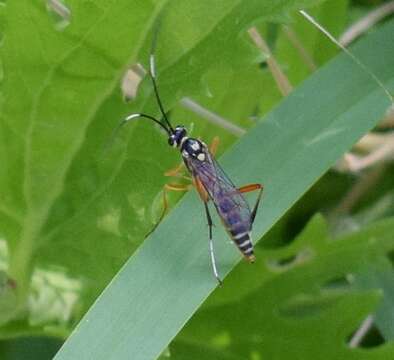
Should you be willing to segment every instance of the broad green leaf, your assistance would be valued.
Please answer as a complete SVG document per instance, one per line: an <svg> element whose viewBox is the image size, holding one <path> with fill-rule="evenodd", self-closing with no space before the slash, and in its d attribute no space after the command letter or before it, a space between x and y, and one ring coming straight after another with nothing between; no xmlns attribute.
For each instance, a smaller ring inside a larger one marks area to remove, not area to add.
<svg viewBox="0 0 394 360"><path fill-rule="evenodd" d="M3 171L0 178L2 206L6 209L5 216L18 223L20 228L18 233L8 231L6 235L11 246L10 273L18 285L20 305L24 303L30 280L34 257L42 230L54 201L62 191L64 179L74 155L84 140L85 131L99 105L116 86L125 64L139 52L152 21L163 3L158 2L159 6L143 1L133 3L125 1L114 6L109 2L69 2L73 12L73 21L65 32L56 31L44 3L36 4L29 1L19 1L6 3L6 19L5 40L1 50L4 67L4 110L2 114L2 132L5 150L2 154ZM111 47L111 54L104 56L108 39L105 35L106 28L111 28L117 35L117 41ZM130 19L127 28L117 20L120 15L132 11L136 14Z"/></svg>
<svg viewBox="0 0 394 360"><path fill-rule="evenodd" d="M236 144L220 161L236 184L258 181L264 183L266 190L262 207L254 228L255 239L260 238L279 218L354 142L375 125L389 105L389 101L369 76L346 56L341 55L316 73L281 103L278 107ZM207 252L206 232L202 206L199 202L195 193L189 193L184 199L142 245L113 280L75 330L55 359L77 358L82 359L151 359L159 356L169 342L217 285L211 274ZM379 31L361 42L354 50L357 56L392 89L394 85L393 49L390 45L394 29L394 22L389 22ZM215 246L222 275L226 275L240 259L237 250L227 244L228 238L222 228L217 226L215 230ZM369 295L362 296L354 295L339 301L337 309L343 311L356 299L361 302L356 312L343 319L343 330L333 338L337 340L358 319L376 305L377 297ZM292 276L285 282L289 285L295 280ZM357 256L349 252L349 256L356 262ZM288 289L285 285L281 293L286 294ZM316 334L310 330L311 337Z"/></svg>
<svg viewBox="0 0 394 360"><path fill-rule="evenodd" d="M377 264L389 265L386 254L394 248L394 218L382 221L358 232L338 239L333 239L328 236L326 225L321 216L315 216L300 235L287 248L270 251L260 251L259 256L264 267L261 285L255 290L243 298L228 304L205 308L194 316L170 347L171 359L198 359L202 348L208 353L219 353L218 359L268 358L273 359L389 359L394 347L393 343L366 350L361 348L352 349L345 344L367 316L374 312L379 303L390 302L391 293L379 293L385 287L375 283L368 291L361 292L356 283L372 268L377 268ZM237 281L249 281L245 275L242 279L231 278L230 286L237 286ZM283 264L283 258L292 254L293 260ZM391 276L386 278L393 280L392 271ZM186 348L190 355L186 355Z"/></svg>

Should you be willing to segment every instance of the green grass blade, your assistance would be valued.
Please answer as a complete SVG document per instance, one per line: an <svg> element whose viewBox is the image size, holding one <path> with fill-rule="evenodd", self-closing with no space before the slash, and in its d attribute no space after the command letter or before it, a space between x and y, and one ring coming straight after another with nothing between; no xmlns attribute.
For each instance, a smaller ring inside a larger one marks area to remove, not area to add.
<svg viewBox="0 0 394 360"><path fill-rule="evenodd" d="M382 117L390 103L376 83L346 56L340 55L298 88L221 159L221 163L236 184L252 182L263 182L266 189L254 229L254 238L259 239L323 173L349 148ZM126 264L99 298L57 355L56 360L73 359L155 359L216 286L209 264L206 223L203 208L194 191L186 196L158 228L143 244ZM392 21L360 43L355 50L356 55L392 89L394 85L394 49L391 45L394 32L394 22ZM218 226L214 229L217 258L222 275L227 274L241 258L235 247L228 245L228 238L215 217Z"/></svg>

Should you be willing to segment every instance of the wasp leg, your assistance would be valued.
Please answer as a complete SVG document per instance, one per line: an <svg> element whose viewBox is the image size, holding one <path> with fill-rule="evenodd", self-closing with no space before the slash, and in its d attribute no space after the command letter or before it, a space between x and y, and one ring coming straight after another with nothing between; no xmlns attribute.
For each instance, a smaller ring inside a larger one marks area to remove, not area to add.
<svg viewBox="0 0 394 360"><path fill-rule="evenodd" d="M164 173L165 176L171 177L175 177L179 175L183 170L184 172L184 164L182 161L179 165L174 168L169 170Z"/></svg>
<svg viewBox="0 0 394 360"><path fill-rule="evenodd" d="M212 267L214 275L220 286L222 283L222 281L219 276L217 268L216 263L214 252L213 242L212 235L212 230L213 224L211 216L209 211L208 204L209 198L208 194L199 179L194 177L193 179L194 185L198 193L204 204L209 230L209 250L211 262Z"/></svg>
<svg viewBox="0 0 394 360"><path fill-rule="evenodd" d="M209 196L199 179L195 177L193 177L193 184L195 187L199 195L203 202L208 202L209 200Z"/></svg>
<svg viewBox="0 0 394 360"><path fill-rule="evenodd" d="M209 229L209 250L211 262L212 267L214 275L220 285L222 285L222 281L219 276L217 268L216 263L214 252L213 242L212 237L212 230L213 224L211 216L209 211L208 204L208 203L204 201L204 205Z"/></svg>
<svg viewBox="0 0 394 360"><path fill-rule="evenodd" d="M187 191L191 189L193 185L189 184L173 184L169 183L171 184L165 184L164 188L163 189L163 212L156 227L161 222L164 217L166 212L168 209L168 200L167 195L169 191Z"/></svg>
<svg viewBox="0 0 394 360"><path fill-rule="evenodd" d="M176 177L186 179L190 181L191 179L191 178L183 174L181 174L185 171L184 164L183 162L176 166L176 167L165 172L164 175L168 177Z"/></svg>
<svg viewBox="0 0 394 360"><path fill-rule="evenodd" d="M263 185L261 184L249 184L238 189L241 193L245 193L257 190L259 190L259 193L255 204L251 214L251 223L253 224L254 221L256 216L259 205L262 195L263 189Z"/></svg>
<svg viewBox="0 0 394 360"><path fill-rule="evenodd" d="M215 156L217 151L218 145L219 147L220 140L218 136L215 136L212 141L209 147L210 153Z"/></svg>
<svg viewBox="0 0 394 360"><path fill-rule="evenodd" d="M154 226L146 235L146 237L150 235L150 234L154 232L163 219L168 209L168 199L167 195L169 191L187 191L191 189L192 188L192 184L173 184L169 183L171 184L165 184L163 190L163 210L158 221Z"/></svg>

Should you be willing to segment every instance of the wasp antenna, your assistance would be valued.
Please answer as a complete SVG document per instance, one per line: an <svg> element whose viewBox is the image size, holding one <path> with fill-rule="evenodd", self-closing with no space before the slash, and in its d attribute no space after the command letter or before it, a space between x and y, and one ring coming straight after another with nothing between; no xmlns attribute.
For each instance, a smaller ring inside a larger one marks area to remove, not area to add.
<svg viewBox="0 0 394 360"><path fill-rule="evenodd" d="M146 114L140 113L133 113L135 114L128 115L119 125L117 129L117 130L126 123L134 119L139 118L146 118L152 120L165 130L168 135L169 136L170 136L172 132L160 121L152 116Z"/></svg>
<svg viewBox="0 0 394 360"><path fill-rule="evenodd" d="M151 75L155 80L156 76L155 67L155 63L154 54L150 54L150 69Z"/></svg>
<svg viewBox="0 0 394 360"><path fill-rule="evenodd" d="M108 150L112 145L120 129L128 122L134 119L139 118L146 118L152 120L165 130L168 136L172 135L171 134L170 130L162 123L160 121L153 117L149 115L140 113L135 113L130 115L129 115L125 118L116 126L111 135L109 139L103 149L104 152L107 152Z"/></svg>
<svg viewBox="0 0 394 360"><path fill-rule="evenodd" d="M133 113L135 114L128 115L125 119L122 120L121 124L129 121L135 118L141 117L141 114L137 113Z"/></svg>
<svg viewBox="0 0 394 360"><path fill-rule="evenodd" d="M163 106L160 98L157 84L155 74L155 63L154 54L150 54L150 74L156 99L158 105L161 113L165 122L172 133L174 132L174 130L171 124L168 119Z"/></svg>
<svg viewBox="0 0 394 360"><path fill-rule="evenodd" d="M172 134L173 132L174 134L174 130L171 124L168 119L161 101L159 94L156 78L156 77L155 54L154 56L155 51L158 34L159 26L159 24L157 24L153 36L151 50L149 60L149 71L152 82L155 95L158 106L165 122Z"/></svg>

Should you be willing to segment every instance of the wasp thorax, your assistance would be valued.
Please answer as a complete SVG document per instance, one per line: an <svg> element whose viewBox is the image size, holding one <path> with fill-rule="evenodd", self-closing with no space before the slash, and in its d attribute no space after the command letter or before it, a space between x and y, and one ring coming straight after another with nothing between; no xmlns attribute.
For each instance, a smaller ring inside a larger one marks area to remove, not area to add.
<svg viewBox="0 0 394 360"><path fill-rule="evenodd" d="M185 128L182 126L177 126L174 130L174 131L170 136L168 140L169 145L175 147L179 147L182 143L183 139L186 139L187 132Z"/></svg>
<svg viewBox="0 0 394 360"><path fill-rule="evenodd" d="M201 161L205 161L204 145L199 140L191 138L187 138L187 139L183 144L181 149L182 151L182 155L187 158L188 157L192 157L197 159Z"/></svg>

